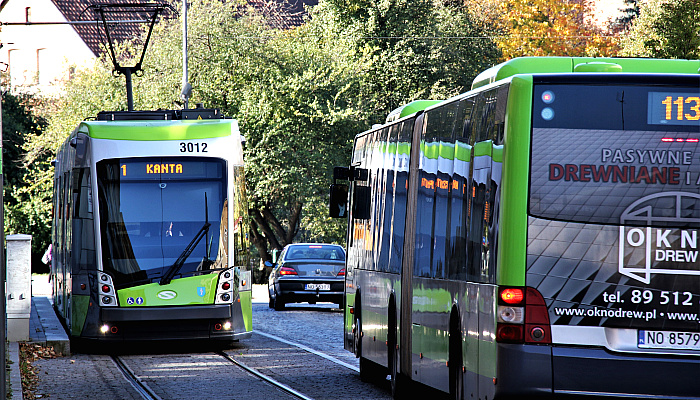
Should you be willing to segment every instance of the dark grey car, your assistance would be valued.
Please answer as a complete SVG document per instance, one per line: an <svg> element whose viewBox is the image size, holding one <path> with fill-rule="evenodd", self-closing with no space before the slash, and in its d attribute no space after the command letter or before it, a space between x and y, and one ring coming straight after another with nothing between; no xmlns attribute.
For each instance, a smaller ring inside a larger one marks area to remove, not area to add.
<svg viewBox="0 0 700 400"><path fill-rule="evenodd" d="M305 243L287 245L283 250L277 264L275 264L268 281L269 299L269 307L282 311L287 303L307 302L311 304L318 302L332 302L337 303L342 307L343 303L345 272L345 251L341 246L330 244Z"/></svg>

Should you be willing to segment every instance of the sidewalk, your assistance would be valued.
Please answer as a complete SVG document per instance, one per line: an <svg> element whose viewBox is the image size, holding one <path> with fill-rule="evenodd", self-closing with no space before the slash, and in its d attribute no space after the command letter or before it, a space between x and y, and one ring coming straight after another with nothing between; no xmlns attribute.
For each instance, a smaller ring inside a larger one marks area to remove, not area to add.
<svg viewBox="0 0 700 400"><path fill-rule="evenodd" d="M51 301L51 286L46 275L32 275L32 286L31 311L29 325L30 343L37 343L46 346L53 346L57 355L70 355L69 339L53 308ZM9 372L12 391L12 400L23 400L22 396L20 367L19 342L11 342L9 346L10 360L12 361L11 368ZM267 285L253 285L253 303L268 303Z"/></svg>
<svg viewBox="0 0 700 400"><path fill-rule="evenodd" d="M43 346L53 346L57 355L70 355L69 339L51 304L51 288L47 275L32 275L32 284L31 312L29 323L29 342L41 344ZM10 342L9 347L10 359L12 363L9 373L12 392L11 400L23 400L20 367L19 342Z"/></svg>

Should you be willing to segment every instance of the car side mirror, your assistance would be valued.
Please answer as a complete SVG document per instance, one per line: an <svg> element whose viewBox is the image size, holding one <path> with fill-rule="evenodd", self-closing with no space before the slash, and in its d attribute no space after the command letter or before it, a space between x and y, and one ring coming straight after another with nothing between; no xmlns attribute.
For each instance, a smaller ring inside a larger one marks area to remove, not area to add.
<svg viewBox="0 0 700 400"><path fill-rule="evenodd" d="M264 264L267 267L271 267L269 268L273 267L273 264L269 261L265 261Z"/></svg>

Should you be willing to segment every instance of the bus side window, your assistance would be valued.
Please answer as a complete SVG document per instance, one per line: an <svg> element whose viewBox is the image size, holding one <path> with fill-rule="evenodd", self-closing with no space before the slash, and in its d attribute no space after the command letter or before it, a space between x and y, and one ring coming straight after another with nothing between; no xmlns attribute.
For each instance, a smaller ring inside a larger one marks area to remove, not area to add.
<svg viewBox="0 0 700 400"><path fill-rule="evenodd" d="M394 172L395 176L393 189L394 193L394 207L392 223L393 230L392 231L390 262L389 271L395 273L400 273L402 266L404 239L406 216L409 161L412 133L415 121L415 119L411 119L403 122L399 128L396 146L396 157L394 163Z"/></svg>
<svg viewBox="0 0 700 400"><path fill-rule="evenodd" d="M396 151L396 138L399 125L395 124L382 130L381 139L381 145L379 149L381 156L381 179L380 183L381 189L376 193L377 207L376 231L378 235L375 245L375 250L377 253L378 269L384 272L389 272L389 264L392 214L394 207L394 193L393 189L394 177L393 171L394 169L393 162Z"/></svg>
<svg viewBox="0 0 700 400"><path fill-rule="evenodd" d="M416 215L415 262L414 276L427 277L431 276L434 216L435 190L438 158L439 143L434 136L434 125L440 122L439 109L425 113L421 137L419 167L418 187Z"/></svg>
<svg viewBox="0 0 700 400"><path fill-rule="evenodd" d="M467 273L467 229L468 199L467 192L469 184L471 149L468 133L469 123L474 102L474 96L460 101L453 129L454 143L454 165L450 188L450 201L449 205L450 215L448 236L450 240L448 251L448 279L465 281Z"/></svg>
<svg viewBox="0 0 700 400"><path fill-rule="evenodd" d="M478 95L475 106L475 112L472 116L471 133L470 141L472 148L471 184L468 196L470 196L469 215L469 235L467 243L467 251L469 255L467 263L467 280L479 282L490 282L490 273L487 255L489 250L488 217L491 205L489 201L491 184L490 179L492 156L492 147L493 143L490 139L490 134L493 130L495 113L495 90Z"/></svg>

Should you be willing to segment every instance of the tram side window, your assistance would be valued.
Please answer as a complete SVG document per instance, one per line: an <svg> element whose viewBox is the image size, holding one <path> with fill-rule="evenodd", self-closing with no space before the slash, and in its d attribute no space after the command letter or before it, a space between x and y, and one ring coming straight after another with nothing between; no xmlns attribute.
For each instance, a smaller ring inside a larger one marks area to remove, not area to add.
<svg viewBox="0 0 700 400"><path fill-rule="evenodd" d="M94 229L90 183L90 168L77 168L73 170L72 178L73 180L73 231L74 241L76 245L73 254L78 256L75 261L74 268L78 268L83 270L96 268L96 258L94 234Z"/></svg>

